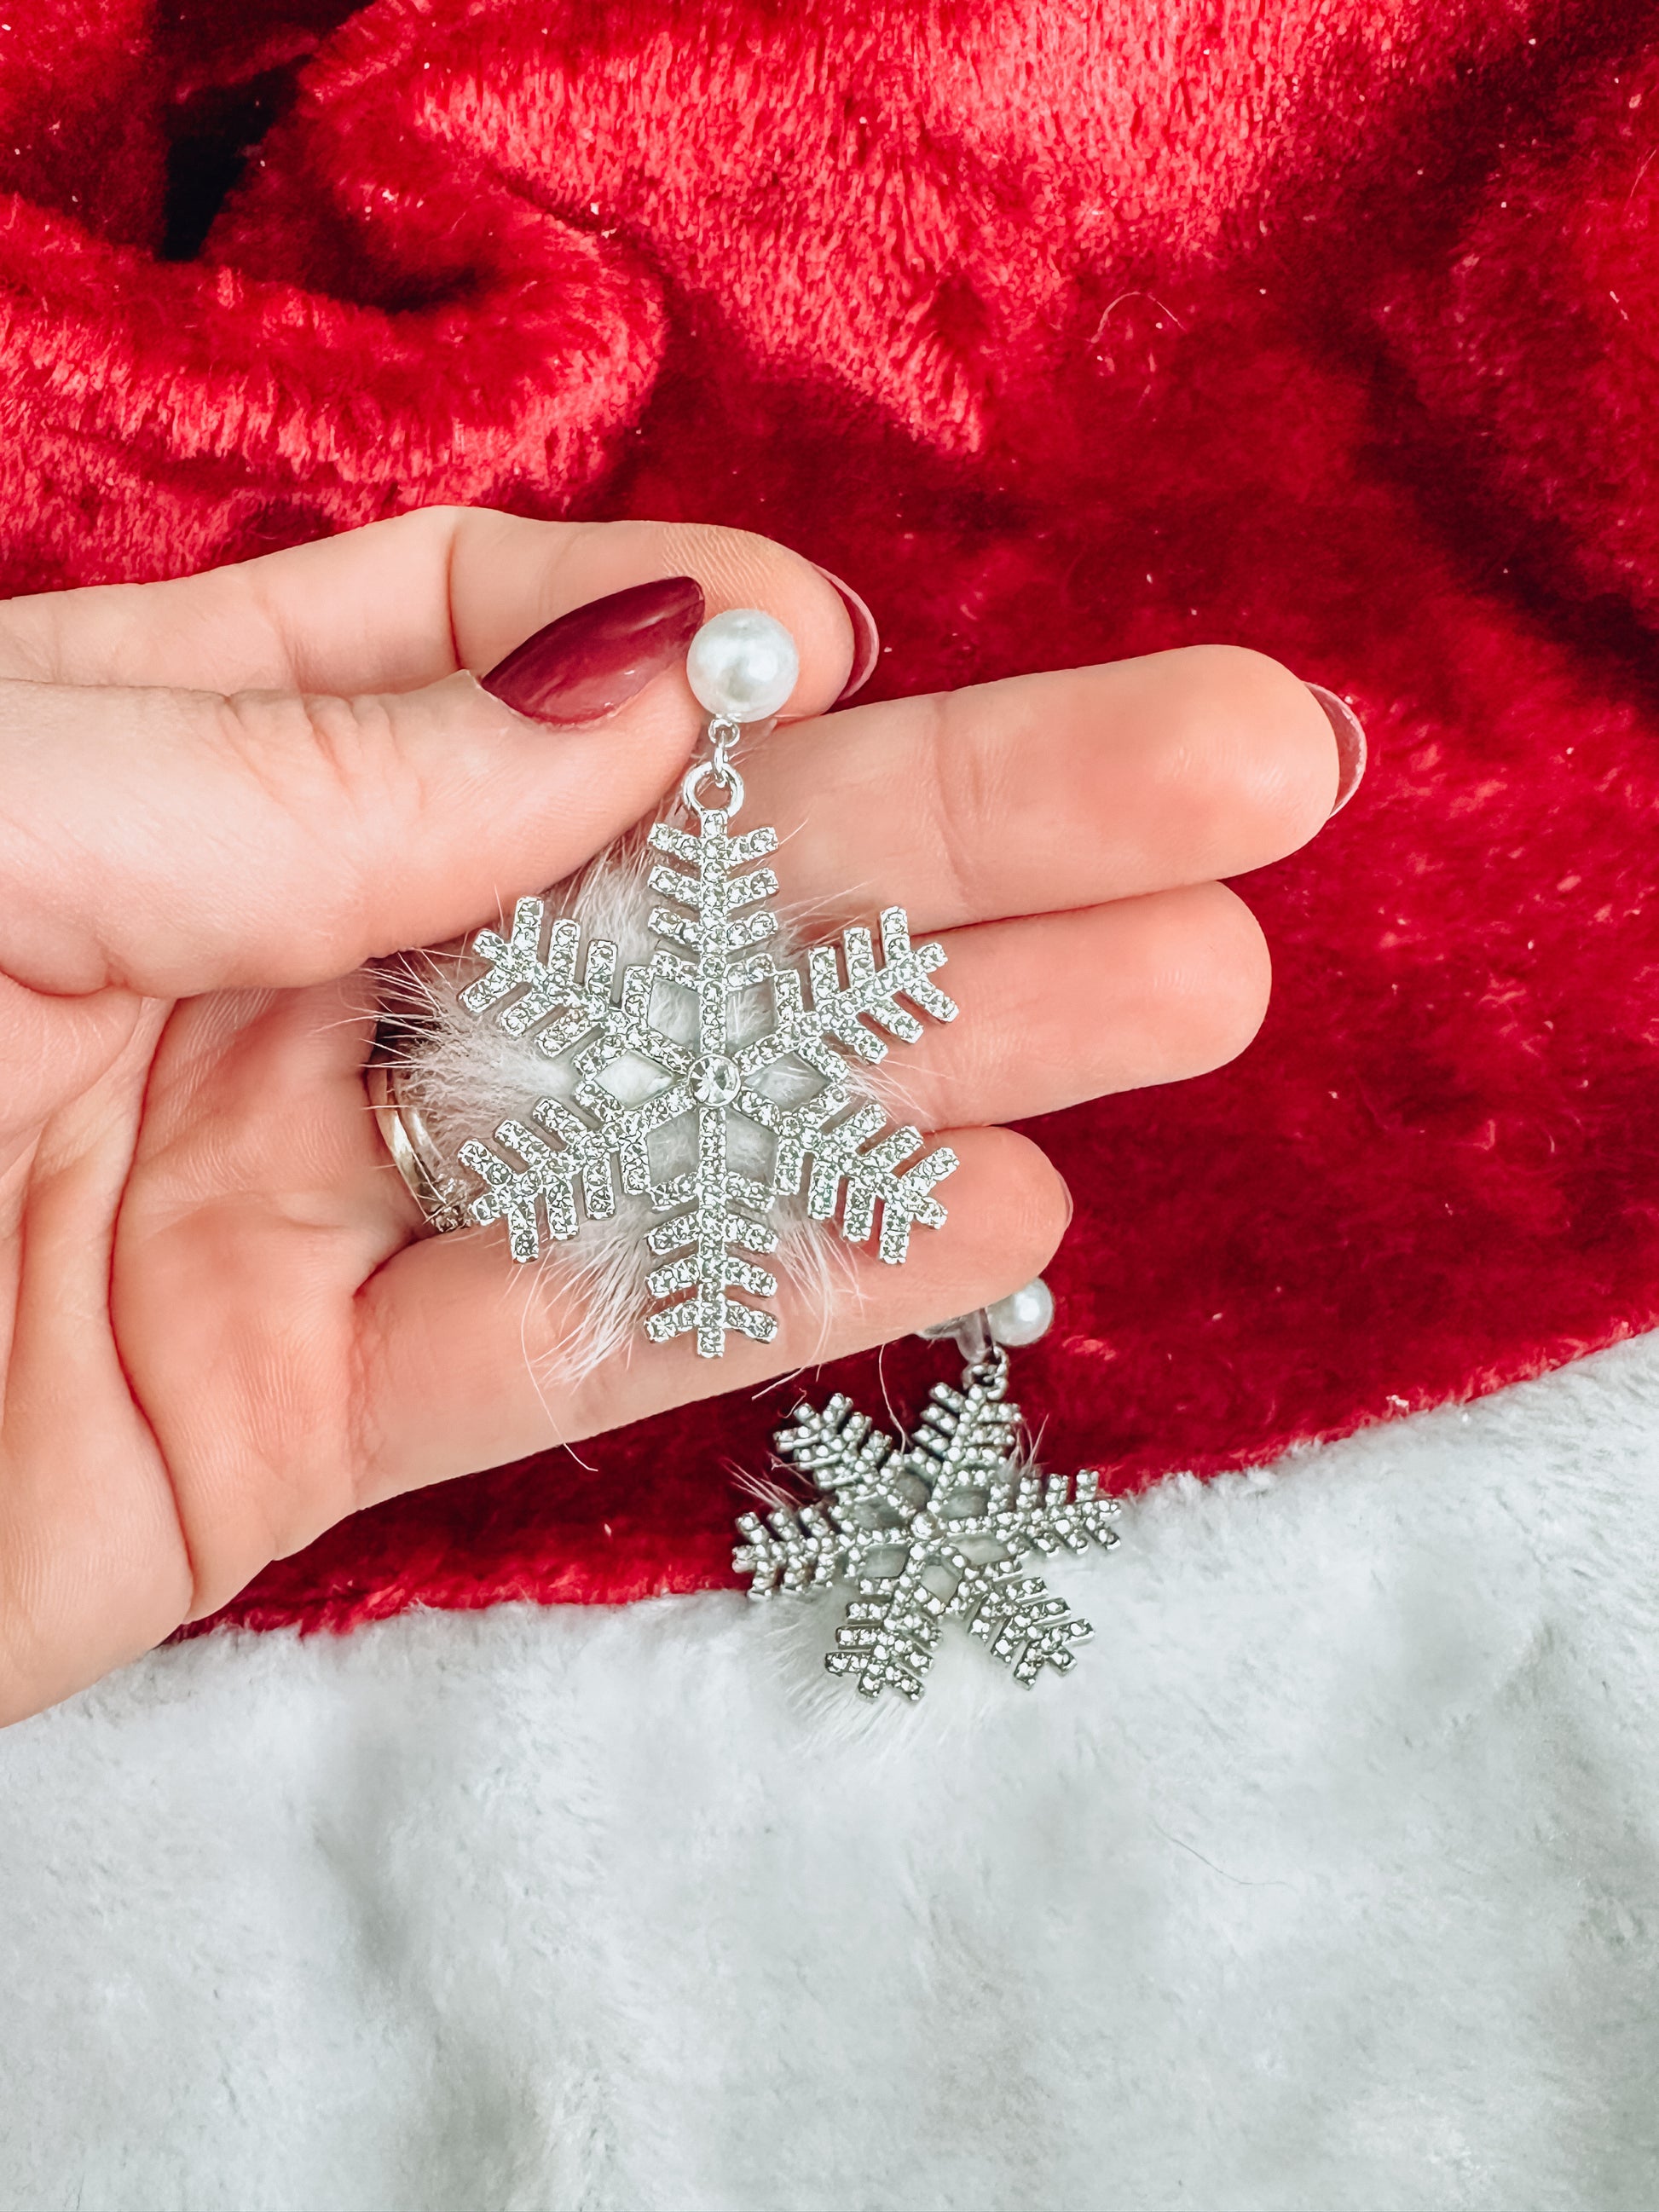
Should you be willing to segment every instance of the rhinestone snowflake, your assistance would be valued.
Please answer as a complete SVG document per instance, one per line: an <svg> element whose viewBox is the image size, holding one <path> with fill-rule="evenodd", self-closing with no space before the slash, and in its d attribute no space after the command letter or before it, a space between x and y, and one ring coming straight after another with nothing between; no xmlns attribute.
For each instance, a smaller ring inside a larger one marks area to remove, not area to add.
<svg viewBox="0 0 1659 2212"><path fill-rule="evenodd" d="M694 1332L701 1355L720 1357L728 1331L769 1341L776 1320L747 1299L775 1296L776 1278L749 1255L775 1251L780 1237L768 1218L780 1199L805 1191L810 1218L840 1220L847 1240L867 1240L880 1213L879 1257L893 1265L906 1259L912 1225L940 1226L946 1215L932 1190L957 1164L944 1146L912 1161L924 1140L910 1125L882 1134L887 1117L874 1102L854 1103L849 1063L879 1061L888 1048L876 1029L912 1043L923 1026L902 1000L944 1023L958 1010L929 978L946 957L937 942L913 947L902 908L882 913L880 959L866 928L807 951L805 978L760 948L778 926L763 905L779 889L772 869L754 865L777 848L770 827L731 835L729 809L698 807L696 833L661 822L650 830L651 848L681 866L653 867L649 886L671 904L652 909L647 927L664 945L617 977L618 947L595 938L580 964L581 928L573 919L547 921L542 899L519 900L508 937L483 930L472 944L486 970L460 993L461 1004L552 1058L574 1055L574 1102L541 1098L526 1120L504 1119L490 1142L464 1142L458 1157L484 1187L469 1209L480 1225L503 1219L514 1260L536 1261L544 1242L574 1237L580 1209L593 1221L614 1213L620 1187L665 1216L644 1239L655 1261L647 1289L661 1304L644 1325L654 1342ZM695 1165L677 1175L653 1167L653 1139L679 1124L695 1132ZM750 1173L731 1158L733 1117L769 1139L769 1174ZM660 990L689 994L695 1012L687 1040L655 1016ZM749 1015L745 1036L733 1018L739 1004Z"/></svg>
<svg viewBox="0 0 1659 2212"><path fill-rule="evenodd" d="M1112 1547L1117 1502L1099 1493L1097 1474L1084 1470L1073 1481L1034 1468L1023 1444L1018 1407L1006 1401L1006 1359L968 1370L961 1390L937 1384L914 1435L900 1445L838 1393L820 1411L803 1404L775 1440L781 1455L812 1477L822 1500L739 1517L734 1568L751 1578L750 1596L810 1593L844 1580L854 1588L825 1666L872 1699L890 1686L912 1701L920 1697L944 1623L958 1619L1022 1684L1031 1685L1046 1666L1066 1673L1092 1627L1021 1566L1029 1554Z"/></svg>

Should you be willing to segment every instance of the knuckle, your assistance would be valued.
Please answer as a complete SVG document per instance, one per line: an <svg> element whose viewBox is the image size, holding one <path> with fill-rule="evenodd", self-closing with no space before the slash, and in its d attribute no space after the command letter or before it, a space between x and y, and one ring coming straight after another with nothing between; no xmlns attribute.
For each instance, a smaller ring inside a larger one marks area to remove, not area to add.
<svg viewBox="0 0 1659 2212"><path fill-rule="evenodd" d="M389 769L396 758L389 700L374 695L350 697L324 694L301 694L298 702L304 719L304 737L320 775L324 795L354 810L383 795Z"/></svg>
<svg viewBox="0 0 1659 2212"><path fill-rule="evenodd" d="M488 507L471 507L457 502L433 502L366 527L407 539L420 549L418 572L441 580L447 598L451 589L453 568L459 547L469 539L487 538L505 526L524 527L518 519Z"/></svg>
<svg viewBox="0 0 1659 2212"><path fill-rule="evenodd" d="M374 1301L359 1301L348 1348L345 1382L342 1395L340 1462L351 1497L351 1510L359 1510L378 1501L377 1478L383 1478L387 1466L385 1410L392 1401L393 1383L385 1335L384 1316Z"/></svg>
<svg viewBox="0 0 1659 2212"><path fill-rule="evenodd" d="M915 750L918 763L926 765L921 813L927 840L940 863L938 894L930 905L940 927L972 920L980 913L983 854L998 816L997 749L961 740L952 725L959 711L954 694L940 693L914 703L929 721Z"/></svg>
<svg viewBox="0 0 1659 2212"><path fill-rule="evenodd" d="M442 541L469 516L499 512L487 507L473 507L456 501L434 501L408 510L390 520L386 527L413 536L429 536Z"/></svg>
<svg viewBox="0 0 1659 2212"><path fill-rule="evenodd" d="M372 696L351 698L320 694L245 692L228 696L221 704L227 745L263 803L267 847L293 860L292 873L308 887L304 906L287 917L289 946L312 935L320 946L336 943L373 908L378 856L397 845L394 825L412 799L401 763L390 700Z"/></svg>

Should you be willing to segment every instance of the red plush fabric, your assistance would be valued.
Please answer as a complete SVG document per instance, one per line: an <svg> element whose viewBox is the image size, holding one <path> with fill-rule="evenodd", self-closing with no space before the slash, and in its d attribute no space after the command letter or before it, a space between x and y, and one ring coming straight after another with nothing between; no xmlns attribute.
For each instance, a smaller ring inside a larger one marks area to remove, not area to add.
<svg viewBox="0 0 1659 2212"><path fill-rule="evenodd" d="M1659 391L1650 362L1659 301L1659 15L1627 0L838 0L807 9L769 0L380 0L349 19L326 0L173 9L26 0L0 35L1 540L9 588L173 574L436 499L490 501L530 512L702 516L769 532L856 581L884 626L880 688L908 690L1209 638L1251 642L1350 695L1369 723L1375 760L1359 800L1310 852L1246 884L1276 949L1277 994L1263 1037L1237 1066L1186 1087L1103 1102L1038 1127L1079 1201L1054 1279L1060 1321L1018 1373L1055 1466L1095 1462L1125 1486L1185 1466L1208 1472L1507 1381L1659 1321L1659 715L1651 626L1659 617ZM416 1602L633 1596L726 1579L734 1469L760 1468L783 1392L732 1401L376 1510L263 1577L230 1611L246 1622L343 1622ZM913 1406L941 1354L909 1344L838 1370L839 1386ZM265 132L204 244L195 203Z"/></svg>

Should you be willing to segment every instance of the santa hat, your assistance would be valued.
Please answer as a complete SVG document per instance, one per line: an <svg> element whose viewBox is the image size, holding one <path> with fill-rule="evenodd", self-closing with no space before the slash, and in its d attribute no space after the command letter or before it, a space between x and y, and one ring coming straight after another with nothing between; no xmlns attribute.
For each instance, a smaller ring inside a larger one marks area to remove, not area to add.
<svg viewBox="0 0 1659 2212"><path fill-rule="evenodd" d="M1659 787L1650 636L1659 576L1647 323L1658 301L1648 224L1657 183L1641 124L1658 67L1616 7L1570 9L1573 37L1538 41L1542 7L1404 4L1334 19L1308 0L1274 9L1270 76L1259 8L919 9L902 0L830 12L661 0L550 9L536 0L382 0L335 30L337 2L181 11L165 33L131 0L88 23L46 4L20 15L3 73L3 549L11 590L179 574L436 500L492 501L527 513L696 517L769 532L854 581L883 624L878 696L1208 639L1259 646L1350 698L1370 728L1373 765L1359 799L1307 851L1243 884L1274 948L1275 994L1264 1034L1237 1065L1183 1086L1101 1101L1036 1126L1079 1202L1052 1275L1059 1319L1019 1375L1054 1464L1092 1463L1124 1490L1181 1468L1210 1474L1515 1379L1653 1323L1659 1308L1659 1039L1651 825ZM729 1580L732 1469L760 1466L769 1419L742 1397L375 1510L266 1572L229 1610L245 1623L319 1622L498 1596L617 1599ZM938 1355L898 1346L881 1368L887 1395L919 1401ZM867 1399L873 1358L824 1378Z"/></svg>

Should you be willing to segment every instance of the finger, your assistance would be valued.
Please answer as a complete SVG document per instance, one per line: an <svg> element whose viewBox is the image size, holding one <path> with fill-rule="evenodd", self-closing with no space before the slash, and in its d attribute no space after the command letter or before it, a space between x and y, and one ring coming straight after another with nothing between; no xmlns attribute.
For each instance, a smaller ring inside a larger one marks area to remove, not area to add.
<svg viewBox="0 0 1659 2212"><path fill-rule="evenodd" d="M501 896L568 872L626 826L658 795L689 752L696 716L681 683L659 682L605 724L554 732L517 715L463 675L420 692L346 699L273 693L234 695L0 684L0 869L8 888L0 915L0 966L16 981L48 993L80 994L113 986L173 999L222 986L304 984L346 971L374 954L453 934L498 911Z"/></svg>
<svg viewBox="0 0 1659 2212"><path fill-rule="evenodd" d="M95 1085L126 1048L143 1018L143 1003L126 992L112 990L70 1000L46 997L0 975L0 1064L6 1074L0 1093L0 1234L14 1234L17 1223L12 1208L25 1196L25 1187L5 1180L46 1117Z"/></svg>
<svg viewBox="0 0 1659 2212"><path fill-rule="evenodd" d="M420 1228L422 1215L388 1157L362 1083L378 1013L372 975L360 971L301 990L218 992L185 1000L173 1009L150 1069L142 1129L121 1215L123 1261L157 1224L188 1224L206 1213L249 1210L244 1238L257 1241L275 1224L301 1224L328 1236L331 1279L352 1290ZM252 1271L256 1302L246 1313L247 1339L258 1337L259 1309L310 1295L318 1286L314 1250L282 1279L262 1264ZM148 1295L135 1302L141 1328L155 1300ZM190 1302L190 1279L181 1276L176 1286L179 1308ZM216 1302L223 1310L225 1279L215 1280Z"/></svg>
<svg viewBox="0 0 1659 2212"><path fill-rule="evenodd" d="M788 894L842 917L902 902L916 932L1024 914L1050 912L1242 873L1294 851L1328 818L1336 795L1339 764L1331 724L1305 685L1267 657L1239 648L1209 647L1166 652L1108 665L1010 679L949 694L872 704L775 732L744 760L747 818L775 823L785 842L781 869Z"/></svg>
<svg viewBox="0 0 1659 2212"><path fill-rule="evenodd" d="M0 967L30 988L76 994L113 985L173 997L224 985L307 983L402 945L440 940L496 915L519 892L565 876L654 804L687 758L702 718L681 670L670 669L603 721L553 731L516 714L462 674L417 690L351 696L0 683L0 860L9 891L0 924ZM848 651L844 613L804 666L797 696L822 703L842 681ZM834 590L819 578L814 592L840 609Z"/></svg>
<svg viewBox="0 0 1659 2212"><path fill-rule="evenodd" d="M494 1236L466 1236L427 1242L399 1252L366 1286L360 1298L358 1371L362 1380L363 1504L597 1433L688 1401L738 1389L880 1342L1009 1293L1042 1270L1063 1233L1070 1205L1059 1176L1035 1146L1007 1130L973 1129L947 1137L962 1163L944 1189L949 1214L943 1228L915 1233L905 1266L884 1267L867 1247L848 1246L851 1285L823 1311L809 1296L786 1285L777 1298L778 1335L764 1346L732 1335L721 1359L702 1359L685 1337L660 1346L634 1346L579 1382L559 1382L548 1362L579 1322L580 1297L530 1268L513 1269Z"/></svg>
<svg viewBox="0 0 1659 2212"><path fill-rule="evenodd" d="M360 1079L373 1026L360 976L295 992L217 992L177 1006L155 1052L131 1172L123 1192L106 1296L125 1387L167 1469L193 1583L177 1619L220 1604L266 1562L309 1541L352 1507L355 1298L366 1277L413 1232L406 1195L382 1148Z"/></svg>
<svg viewBox="0 0 1659 2212"><path fill-rule="evenodd" d="M811 562L761 536L695 523L541 523L488 509L427 507L338 536L178 580L36 595L0 604L0 673L54 683L295 690L341 693L406 690L433 684L464 667L482 674L547 622L614 591L660 578L690 574L702 585L710 615L736 605L759 605L787 623L802 654L803 677L790 712L819 711L840 696L854 658L853 629L842 598Z"/></svg>
<svg viewBox="0 0 1659 2212"><path fill-rule="evenodd" d="M191 1577L161 1454L137 1405L106 1325L112 1233L142 1118L147 1072L161 1012L144 1008L124 1049L87 1091L52 1118L35 1147L14 1231L6 1240L4 1454L0 1455L0 1725L62 1695L155 1641L178 1622Z"/></svg>
<svg viewBox="0 0 1659 2212"><path fill-rule="evenodd" d="M1271 964L1262 932L1245 903L1225 886L1209 884L1079 911L984 925L945 934L946 968L934 978L957 1001L963 1018L945 1027L929 1024L916 1046L884 1061L879 1079L891 1109L926 1127L1025 1120L1109 1093L1191 1078L1227 1063L1250 1043L1267 1011Z"/></svg>

